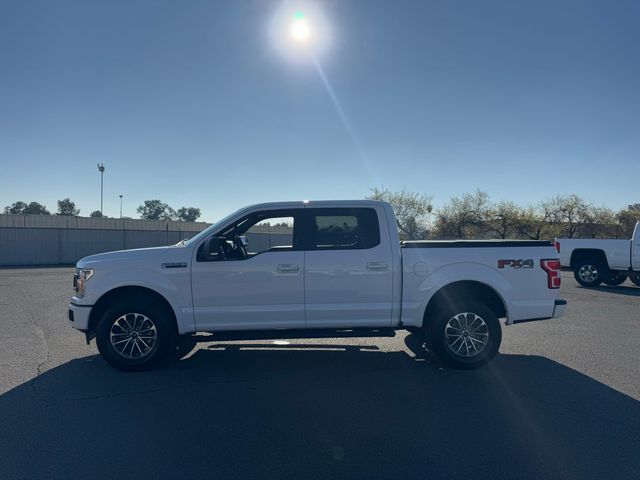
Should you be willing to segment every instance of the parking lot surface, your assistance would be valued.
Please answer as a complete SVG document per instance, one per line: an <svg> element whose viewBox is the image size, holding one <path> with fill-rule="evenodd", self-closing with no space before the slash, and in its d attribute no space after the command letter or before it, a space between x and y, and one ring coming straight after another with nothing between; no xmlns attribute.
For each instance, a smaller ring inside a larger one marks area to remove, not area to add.
<svg viewBox="0 0 640 480"><path fill-rule="evenodd" d="M561 296L569 301L566 318L506 327L501 352L491 364L474 372L447 369L422 348L415 337L399 331L394 337L228 341L206 338L187 358L156 371L127 374L112 370L97 354L95 343L86 346L83 335L69 327L65 311L71 291L72 268L0 270L0 323L2 330L0 356L0 478L249 478L592 479L640 479L640 289L627 282L620 287L580 288L569 273L563 273Z"/></svg>

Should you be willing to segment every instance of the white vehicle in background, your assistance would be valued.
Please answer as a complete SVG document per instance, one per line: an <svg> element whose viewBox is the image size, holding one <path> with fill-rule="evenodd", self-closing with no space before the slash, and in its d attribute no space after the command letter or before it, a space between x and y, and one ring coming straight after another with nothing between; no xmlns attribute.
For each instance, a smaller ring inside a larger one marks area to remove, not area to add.
<svg viewBox="0 0 640 480"><path fill-rule="evenodd" d="M74 327L87 333L87 340L96 337L98 349L107 362L121 370L144 370L171 354L185 338L196 332L271 331L274 339L297 330L301 339L323 330L325 336L344 337L344 330L368 329L368 336L394 334L394 330L408 330L428 338L435 353L445 362L457 368L475 368L489 361L498 351L502 337L500 319L510 324L562 317L567 301L557 298L560 285L560 261L551 241L400 241L393 211L388 203L369 201L278 202L256 205L239 210L189 240L173 246L112 252L89 256L78 262L68 317ZM291 234L279 244L244 242L241 236L266 222L291 224Z"/></svg>
<svg viewBox="0 0 640 480"><path fill-rule="evenodd" d="M640 286L640 222L637 222L631 240L617 239L567 239L559 238L554 241L560 257L561 265L572 269L577 282L586 287L593 287L604 283L611 286L616 286L621 284L629 277L632 282Z"/></svg>

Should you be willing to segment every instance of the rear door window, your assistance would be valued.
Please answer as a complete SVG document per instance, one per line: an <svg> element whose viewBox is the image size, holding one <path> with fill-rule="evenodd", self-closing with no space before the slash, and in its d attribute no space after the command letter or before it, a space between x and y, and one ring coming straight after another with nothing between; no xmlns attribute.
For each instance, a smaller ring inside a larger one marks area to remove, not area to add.
<svg viewBox="0 0 640 480"><path fill-rule="evenodd" d="M380 242L380 235L378 218L375 210L371 208L329 208L325 209L308 209L306 213L310 214L308 229L305 236L307 240L306 245L308 249L315 250L360 249L368 249L377 246Z"/></svg>

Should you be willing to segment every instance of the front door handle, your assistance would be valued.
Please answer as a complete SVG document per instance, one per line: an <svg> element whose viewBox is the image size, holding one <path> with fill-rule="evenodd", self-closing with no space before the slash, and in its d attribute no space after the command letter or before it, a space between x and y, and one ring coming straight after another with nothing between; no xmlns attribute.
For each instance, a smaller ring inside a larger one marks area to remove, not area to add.
<svg viewBox="0 0 640 480"><path fill-rule="evenodd" d="M300 266L296 264L279 264L278 263L277 268L278 273L298 273L300 269Z"/></svg>
<svg viewBox="0 0 640 480"><path fill-rule="evenodd" d="M384 271L388 270L388 266L387 262L381 261L379 262L368 262L366 266L368 271Z"/></svg>

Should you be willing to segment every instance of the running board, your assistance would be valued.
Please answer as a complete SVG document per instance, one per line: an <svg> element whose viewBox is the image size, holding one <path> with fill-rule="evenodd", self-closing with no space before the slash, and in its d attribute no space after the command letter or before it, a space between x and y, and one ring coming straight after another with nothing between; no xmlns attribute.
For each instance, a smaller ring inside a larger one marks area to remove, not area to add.
<svg viewBox="0 0 640 480"><path fill-rule="evenodd" d="M243 331L216 332L208 335L195 335L193 338L200 342L223 341L248 340L283 339L301 339L324 338L349 338L372 337L394 337L396 334L396 330L392 328L345 328L343 329L304 329L253 331L249 330Z"/></svg>

